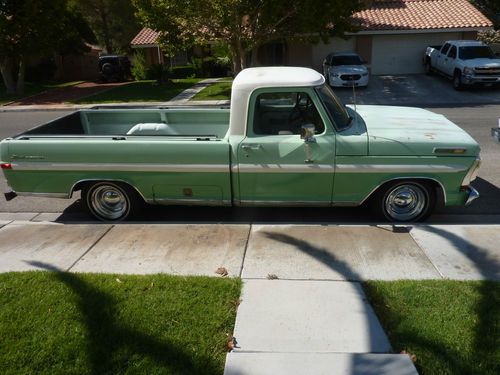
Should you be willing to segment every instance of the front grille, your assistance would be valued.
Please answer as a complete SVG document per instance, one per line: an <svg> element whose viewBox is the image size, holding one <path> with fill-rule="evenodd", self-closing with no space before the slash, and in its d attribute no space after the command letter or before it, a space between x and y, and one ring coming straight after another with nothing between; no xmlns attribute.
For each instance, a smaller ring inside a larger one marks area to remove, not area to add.
<svg viewBox="0 0 500 375"><path fill-rule="evenodd" d="M341 75L340 78L345 81L352 81L359 80L361 77L361 75L357 74L349 74L351 75L346 74L345 75Z"/></svg>
<svg viewBox="0 0 500 375"><path fill-rule="evenodd" d="M485 76L496 75L500 75L500 68L496 68L496 67L494 68L475 68L475 71L476 75Z"/></svg>

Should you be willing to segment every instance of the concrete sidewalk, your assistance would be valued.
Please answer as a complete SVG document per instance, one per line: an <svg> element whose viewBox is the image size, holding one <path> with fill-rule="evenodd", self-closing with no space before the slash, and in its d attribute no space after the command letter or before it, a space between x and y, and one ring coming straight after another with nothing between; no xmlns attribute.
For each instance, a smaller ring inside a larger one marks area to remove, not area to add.
<svg viewBox="0 0 500 375"><path fill-rule="evenodd" d="M67 271L80 272L134 273L143 274L164 272L169 274L215 276L223 270L230 276L242 276L244 283L242 301L238 309L234 334L237 344L235 350L227 355L225 375L259 374L417 374L408 355L394 354L388 340L364 294L359 282L366 280L421 279L500 280L500 225L263 225L241 224L113 224L81 223L69 224L13 220L0 221L0 272L28 270L37 270L39 264L49 264Z"/></svg>

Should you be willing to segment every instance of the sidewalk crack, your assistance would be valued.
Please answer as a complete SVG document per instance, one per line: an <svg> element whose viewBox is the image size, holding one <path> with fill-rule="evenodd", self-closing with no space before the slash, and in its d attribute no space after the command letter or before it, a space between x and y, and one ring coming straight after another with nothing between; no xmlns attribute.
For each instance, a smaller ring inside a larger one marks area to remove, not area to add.
<svg viewBox="0 0 500 375"><path fill-rule="evenodd" d="M249 227L248 233L245 246L241 264L240 269L239 277L241 278L242 276L243 270L247 252L250 236L252 228L252 224L250 224Z"/></svg>
<svg viewBox="0 0 500 375"><path fill-rule="evenodd" d="M85 256L105 237L114 227L114 225L111 225L92 245L73 263L64 271L66 272L70 272L73 267Z"/></svg>

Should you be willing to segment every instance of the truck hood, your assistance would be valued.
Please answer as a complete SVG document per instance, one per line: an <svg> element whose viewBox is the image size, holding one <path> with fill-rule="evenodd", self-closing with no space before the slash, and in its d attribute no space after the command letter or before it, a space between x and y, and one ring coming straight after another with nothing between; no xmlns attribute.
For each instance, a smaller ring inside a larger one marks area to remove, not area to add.
<svg viewBox="0 0 500 375"><path fill-rule="evenodd" d="M363 74L368 72L367 68L361 65L341 65L337 66L332 66L332 72L340 74Z"/></svg>
<svg viewBox="0 0 500 375"><path fill-rule="evenodd" d="M470 135L443 116L423 109L406 107L360 105L355 109L365 122L368 135L369 148L369 155L384 156L406 155L417 156L435 156L440 155L475 156L479 155L479 145ZM449 153L448 149L465 149L465 152L458 154ZM445 149L443 154L435 153L435 149Z"/></svg>
<svg viewBox="0 0 500 375"><path fill-rule="evenodd" d="M477 58L475 59L471 59L463 60L464 66L468 66L474 68L500 68L500 59L481 58Z"/></svg>

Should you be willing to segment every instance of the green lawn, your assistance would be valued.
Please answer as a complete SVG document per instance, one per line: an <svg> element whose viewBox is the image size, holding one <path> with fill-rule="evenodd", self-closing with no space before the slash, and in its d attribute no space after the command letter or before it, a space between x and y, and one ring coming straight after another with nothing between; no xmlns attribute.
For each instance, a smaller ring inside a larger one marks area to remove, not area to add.
<svg viewBox="0 0 500 375"><path fill-rule="evenodd" d="M191 87L202 79L190 78L188 79L175 79L171 82L167 84L159 84L155 81L136 81L124 86L117 87L96 95L89 96L74 102L77 104L118 103L123 102L158 102L167 101L173 98L185 90Z"/></svg>
<svg viewBox="0 0 500 375"><path fill-rule="evenodd" d="M225 79L216 83L205 88L192 98L191 100L197 100L201 101L210 100L230 100L232 80Z"/></svg>
<svg viewBox="0 0 500 375"><path fill-rule="evenodd" d="M75 85L84 82L82 81L71 81L69 82L57 83L35 84L29 83L29 82L25 84L25 91L23 95L15 95L7 94L4 84L0 84L0 105L1 105L17 100L38 94L45 91L52 89L61 88Z"/></svg>
<svg viewBox="0 0 500 375"><path fill-rule="evenodd" d="M232 333L241 287L241 280L228 278L182 277L161 275L141 276L81 274L42 272L0 274L0 365L2 374L116 374L120 373L149 374L222 374L224 366L228 335Z"/></svg>
<svg viewBox="0 0 500 375"><path fill-rule="evenodd" d="M365 291L389 337L394 350L398 352L404 350L416 356L416 365L421 375L434 374L466 375L475 374L500 375L500 283L496 282L421 281L399 281L397 282L369 282L364 284Z"/></svg>

